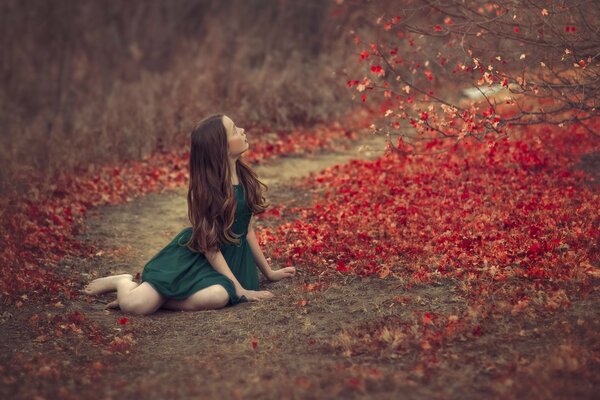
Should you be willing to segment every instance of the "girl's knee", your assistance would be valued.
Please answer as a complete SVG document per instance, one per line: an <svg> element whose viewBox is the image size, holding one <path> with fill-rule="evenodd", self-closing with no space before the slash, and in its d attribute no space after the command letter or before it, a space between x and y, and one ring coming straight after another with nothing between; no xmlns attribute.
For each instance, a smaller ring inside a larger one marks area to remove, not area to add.
<svg viewBox="0 0 600 400"><path fill-rule="evenodd" d="M124 312L129 314L140 315L146 315L151 314L157 310L158 306L148 301L141 301L144 299L132 298L127 298L119 302L120 309Z"/></svg>
<svg viewBox="0 0 600 400"><path fill-rule="evenodd" d="M127 293L120 295L118 294L119 305L122 311L132 314L139 315L147 315L153 313L161 306L165 299L147 282L143 282L141 285Z"/></svg>
<svg viewBox="0 0 600 400"><path fill-rule="evenodd" d="M226 306L229 302L230 296L229 298L229 294L225 288L221 285L215 285L215 292L214 296L215 302L217 306L216 308L222 308Z"/></svg>
<svg viewBox="0 0 600 400"><path fill-rule="evenodd" d="M224 308L229 302L229 295L226 289L222 285L218 284L209 287L199 292L195 295L193 297L194 308L198 310Z"/></svg>

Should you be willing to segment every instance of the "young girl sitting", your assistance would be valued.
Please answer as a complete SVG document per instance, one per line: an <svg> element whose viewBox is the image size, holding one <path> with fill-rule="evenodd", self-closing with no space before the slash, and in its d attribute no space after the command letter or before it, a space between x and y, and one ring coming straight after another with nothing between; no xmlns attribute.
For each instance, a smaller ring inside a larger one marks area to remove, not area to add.
<svg viewBox="0 0 600 400"><path fill-rule="evenodd" d="M118 275L94 279L82 292L92 295L116 291L118 297L107 308L119 307L123 312L141 315L151 314L160 308L189 311L196 310L216 309L246 301L256 301L273 297L272 292L259 290L257 266L271 282L294 276L296 272L294 266L272 271L262 252L253 228L253 214L263 213L267 206L263 193L266 187L247 164L239 158L249 148L244 129L237 127L229 117L220 114L208 117L199 123L192 132L189 169L188 214L192 226L185 229L175 236L171 242L146 263L141 276L142 283L138 285L130 274Z"/></svg>

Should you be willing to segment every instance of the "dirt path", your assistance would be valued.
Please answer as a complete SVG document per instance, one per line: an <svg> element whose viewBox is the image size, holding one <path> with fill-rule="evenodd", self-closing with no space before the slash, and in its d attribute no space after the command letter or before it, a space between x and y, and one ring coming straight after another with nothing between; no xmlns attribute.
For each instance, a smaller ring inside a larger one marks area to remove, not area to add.
<svg viewBox="0 0 600 400"><path fill-rule="evenodd" d="M524 318L514 321L491 321L481 339L460 341L450 346L432 371L420 369L421 349L408 349L401 353L359 346L382 321L393 319L408 320L421 310L464 311L465 303L455 296L450 282L407 289L392 279L345 277L326 283L321 290L304 292L304 283L317 283L317 277L299 275L293 280L268 284L261 275L261 287L274 292L275 298L268 301L245 303L219 310L192 313L161 311L147 317L131 317L125 326L116 322L124 315L118 311L104 311L103 307L114 295L66 304L66 311L80 311L96 323L123 336L129 335L135 342L128 353L103 354L104 362L97 365L98 352L86 340L67 352L60 346L50 349L32 338L25 345L32 354L43 349L56 358L62 358L63 377L43 384L23 382L23 388L15 398L30 398L31 393L43 393L42 398L134 398L138 399L257 398L315 399L328 398L428 399L435 398L529 397L533 389L536 398L569 397L591 398L598 381L593 369L587 374L580 374L580 368L546 368L548 362L569 362L560 359L565 334L571 347L600 350L597 335L592 335L600 326L597 293L568 310L542 320L543 326L533 326ZM81 238L92 241L103 250L94 258L70 261L72 269L82 272L83 280L118 272L139 273L145 262L183 228L187 226L185 189L174 192L147 195L128 204L97 209L87 220L87 234ZM293 187L294 181L314 171L355 158L376 157L384 147L383 139L375 138L339 152L299 158L284 158L258 169L258 174L270 187L269 197L273 204L284 203L303 194ZM394 296L405 296L412 300L405 304L393 301ZM358 151L364 145L370 145L374 152ZM80 369L86 378L72 378ZM99 370L89 379L88 368Z"/></svg>
<svg viewBox="0 0 600 400"><path fill-rule="evenodd" d="M176 191L150 194L124 205L109 206L93 210L86 221L87 233L80 238L93 241L102 248L111 249L111 253L117 256L112 265L95 265L91 270L83 271L85 279L92 270L101 275L107 272L124 272L133 273L141 270L146 261L151 257L177 233L190 224L187 215L187 190L183 188ZM353 158L374 158L383 153L385 142L383 137L372 137L350 144L336 152L327 152L299 157L283 157L255 168L259 178L269 186L268 198L271 204L284 204L295 195L291 190L295 181L306 176L312 172L318 172L329 166L346 162Z"/></svg>

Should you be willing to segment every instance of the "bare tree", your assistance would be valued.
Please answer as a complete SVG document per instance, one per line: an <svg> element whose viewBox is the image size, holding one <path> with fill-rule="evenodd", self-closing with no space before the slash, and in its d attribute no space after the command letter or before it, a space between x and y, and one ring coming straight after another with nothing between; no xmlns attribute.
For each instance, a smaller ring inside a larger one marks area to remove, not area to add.
<svg viewBox="0 0 600 400"><path fill-rule="evenodd" d="M420 133L428 132L442 138L484 137L487 133L503 134L509 126L544 123L562 125L576 122L597 135L595 128L588 122L599 116L600 82L600 8L595 0L418 0L409 0L401 2L375 1L369 8L372 23L359 26L352 32L359 47L360 61L367 66L367 72L362 78L349 80L347 85L356 90L363 100L382 95L388 106L386 129L405 132L406 121ZM365 7L363 2L348 2L350 8Z"/></svg>

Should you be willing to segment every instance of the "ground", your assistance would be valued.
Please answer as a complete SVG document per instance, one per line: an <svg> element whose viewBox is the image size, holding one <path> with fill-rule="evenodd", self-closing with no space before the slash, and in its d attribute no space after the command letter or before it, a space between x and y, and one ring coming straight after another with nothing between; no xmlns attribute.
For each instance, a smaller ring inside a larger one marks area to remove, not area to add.
<svg viewBox="0 0 600 400"><path fill-rule="evenodd" d="M598 369L600 314L598 291L574 300L568 309L547 315L524 316L488 321L481 327L484 334L460 337L431 358L422 348L408 346L400 352L370 345L369 332L385 329L386 321L411 319L420 309L451 311L464 309L465 303L453 293L452 281L406 288L396 280L347 276L325 279L307 275L300 269L295 278L275 283L266 282L261 275L261 288L274 292L275 298L203 312L160 311L150 316L125 316L119 311L102 309L115 295L91 296L41 309L1 310L3 341L0 347L3 368L0 396L4 398L280 398L301 399L324 398L399 398L418 399L441 398L594 398L600 385ZM102 250L93 258L64 260L64 271L81 274L81 282L111 273L140 273L144 263L187 224L185 190L146 195L127 204L96 209L86 222L87 229L81 240L91 241ZM294 183L295 179L350 158L376 156L385 143L379 137L344 151L301 158L282 158L264 166L256 171L270 187L269 198L273 204L294 204L311 201ZM114 352L94 343L74 329L48 338L40 334L40 322L31 323L33 314L49 319L66 312L79 311L103 329L115 332ZM5 362L15 355L32 361L32 366L9 372ZM371 155L356 148L367 143L375 150ZM581 352L597 356L574 357Z"/></svg>

